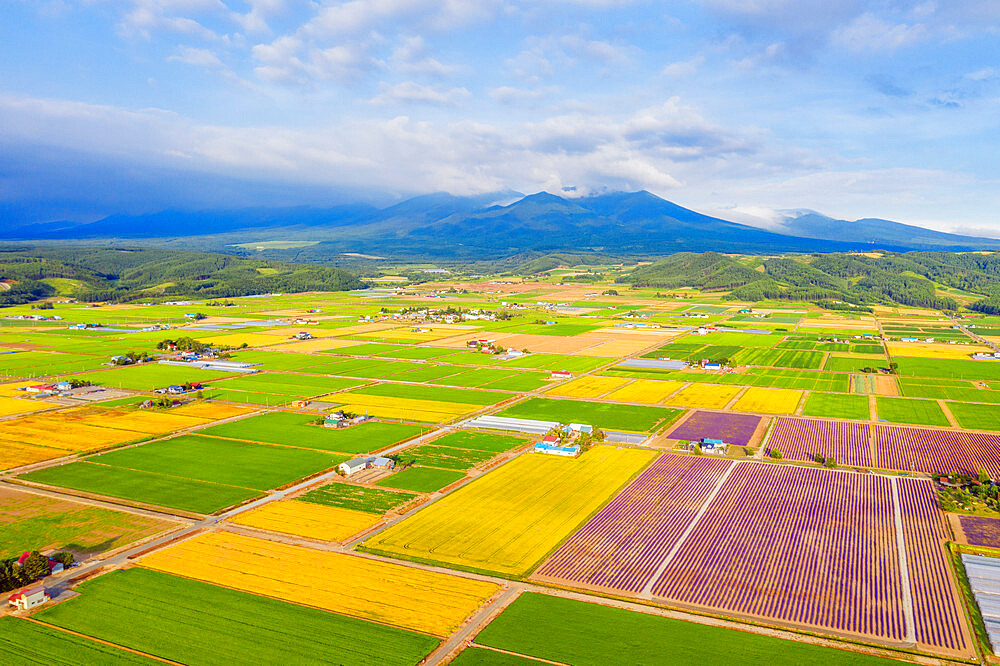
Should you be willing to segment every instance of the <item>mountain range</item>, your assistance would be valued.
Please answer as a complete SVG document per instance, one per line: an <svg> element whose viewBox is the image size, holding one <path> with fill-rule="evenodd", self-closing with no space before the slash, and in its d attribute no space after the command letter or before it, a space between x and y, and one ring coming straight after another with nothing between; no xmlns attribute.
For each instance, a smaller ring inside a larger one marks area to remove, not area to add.
<svg viewBox="0 0 1000 666"><path fill-rule="evenodd" d="M271 241L311 241L310 246L278 251L274 255L312 262L349 252L363 252L402 258L420 256L461 259L502 257L522 252L591 251L630 256L652 256L681 251L709 251L761 254L871 250L967 250L1000 249L1000 240L946 233L880 219L838 220L810 211L798 212L765 229L698 213L644 191L611 193L571 199L544 192L525 196L513 190L468 197L439 193L418 196L385 208L359 204L330 207L258 208L193 212L167 210L145 215L115 215L90 223L50 222L0 230L1 239L55 241L142 240L142 244L244 252L235 245Z"/></svg>

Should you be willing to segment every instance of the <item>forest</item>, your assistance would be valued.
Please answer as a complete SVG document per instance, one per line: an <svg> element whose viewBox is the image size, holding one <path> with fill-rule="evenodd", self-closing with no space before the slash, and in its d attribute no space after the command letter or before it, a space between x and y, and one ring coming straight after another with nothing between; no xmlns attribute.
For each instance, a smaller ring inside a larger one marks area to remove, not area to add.
<svg viewBox="0 0 1000 666"><path fill-rule="evenodd" d="M363 284L356 276L338 268L265 260L248 259L225 255L175 250L68 247L34 247L30 248L0 248L0 281L8 286L0 292L0 306L23 304L58 295L70 297L86 302L111 301L119 302L155 298L211 298L244 296L260 293L318 291L338 291L362 288Z"/></svg>
<svg viewBox="0 0 1000 666"><path fill-rule="evenodd" d="M616 281L636 286L666 288L692 287L706 290L731 291L733 299L754 302L773 299L825 303L835 308L838 302L865 308L869 305L890 303L943 310L956 310L959 304L950 296L941 294L941 286L981 296L967 306L971 309L992 314L1000 313L1000 254L986 253L920 252L892 253L840 253L797 255L774 258L735 256L707 252L703 253L679 253L638 268Z"/></svg>

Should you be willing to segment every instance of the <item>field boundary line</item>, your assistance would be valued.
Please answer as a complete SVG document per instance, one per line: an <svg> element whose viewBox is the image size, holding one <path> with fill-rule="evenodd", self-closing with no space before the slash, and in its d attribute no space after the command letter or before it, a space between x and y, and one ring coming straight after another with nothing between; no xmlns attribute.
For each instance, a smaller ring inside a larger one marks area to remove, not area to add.
<svg viewBox="0 0 1000 666"><path fill-rule="evenodd" d="M31 617L24 617L23 619L41 626L79 637L96 643L106 645L127 652L146 657L160 662L182 666L181 662L177 662L155 655L130 648L108 641L91 636L55 625L42 622Z"/></svg>
<svg viewBox="0 0 1000 666"><path fill-rule="evenodd" d="M727 470L722 475L694 518L666 557L643 588L638 597L644 599L652 599L652 589L664 573L689 536L693 531L704 515L739 462L734 460Z"/></svg>
<svg viewBox="0 0 1000 666"><path fill-rule="evenodd" d="M535 661L540 663L551 664L555 666L571 666L563 662L559 662L511 651L480 644L473 642L465 649L473 647L490 651L514 656L531 661Z"/></svg>
<svg viewBox="0 0 1000 666"><path fill-rule="evenodd" d="M910 585L910 579L900 504L898 485L896 477L889 477L892 489L895 534L898 553L903 599L903 607L906 626L906 642L915 643L915 621L913 607L912 591Z"/></svg>
<svg viewBox="0 0 1000 666"><path fill-rule="evenodd" d="M455 631L445 638L441 644L425 658L423 663L430 666L440 663L455 652L460 646L464 652L473 642L476 636L497 617L519 598L526 589L523 585L514 584L501 591L483 605L475 612L466 618L465 622Z"/></svg>
<svg viewBox="0 0 1000 666"><path fill-rule="evenodd" d="M765 454L769 441L778 422L781 417L773 417L771 420L767 430L762 440L758 451L755 453L754 458L758 460L762 460Z"/></svg>

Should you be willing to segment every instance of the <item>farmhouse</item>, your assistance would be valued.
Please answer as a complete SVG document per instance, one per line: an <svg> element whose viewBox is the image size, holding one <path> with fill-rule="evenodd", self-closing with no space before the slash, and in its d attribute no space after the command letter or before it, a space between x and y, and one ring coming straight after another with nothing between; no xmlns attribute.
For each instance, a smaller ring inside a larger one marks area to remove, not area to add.
<svg viewBox="0 0 1000 666"><path fill-rule="evenodd" d="M533 452L567 457L575 457L580 454L580 445L566 446L544 442L536 442L532 450Z"/></svg>
<svg viewBox="0 0 1000 666"><path fill-rule="evenodd" d="M572 372L563 370L561 371L553 371L550 376L549 380L572 378Z"/></svg>
<svg viewBox="0 0 1000 666"><path fill-rule="evenodd" d="M721 454L725 454L728 444L722 440L711 438L703 438L700 443L701 448L704 451Z"/></svg>
<svg viewBox="0 0 1000 666"><path fill-rule="evenodd" d="M13 606L20 610L28 610L41 605L49 601L50 597L42 586L34 588L26 589L11 594L8 600L9 605Z"/></svg>
<svg viewBox="0 0 1000 666"><path fill-rule="evenodd" d="M368 467L368 458L356 458L343 462L338 466L338 470L349 476L352 474L362 471Z"/></svg>
<svg viewBox="0 0 1000 666"><path fill-rule="evenodd" d="M395 461L391 458L379 456L371 456L373 457L358 458L352 459L340 464L337 469L342 472L347 476L364 470L373 468L392 469L395 467Z"/></svg>

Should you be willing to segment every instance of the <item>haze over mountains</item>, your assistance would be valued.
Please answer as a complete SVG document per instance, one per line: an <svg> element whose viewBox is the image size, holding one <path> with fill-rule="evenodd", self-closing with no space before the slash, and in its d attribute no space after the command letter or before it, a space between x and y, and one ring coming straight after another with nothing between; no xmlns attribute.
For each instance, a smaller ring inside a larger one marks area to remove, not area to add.
<svg viewBox="0 0 1000 666"><path fill-rule="evenodd" d="M810 211L801 211L765 229L698 213L644 191L611 193L571 199L544 192L525 196L517 192L508 191L468 197L439 193L419 196L382 209L364 203L329 207L259 208L194 212L166 211L145 215L115 215L90 223L51 222L0 230L0 239L57 241L142 238L143 244L169 243L221 248L235 244L279 240L314 241L303 260L344 252L489 258L527 251L587 250L630 255L651 255L682 251L714 251L743 253L824 252L876 249L897 250L961 250L1000 249L1000 240L951 234L880 219L838 220Z"/></svg>

